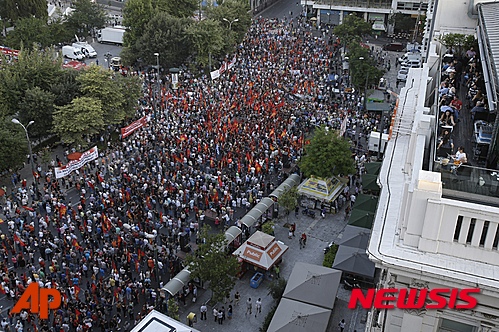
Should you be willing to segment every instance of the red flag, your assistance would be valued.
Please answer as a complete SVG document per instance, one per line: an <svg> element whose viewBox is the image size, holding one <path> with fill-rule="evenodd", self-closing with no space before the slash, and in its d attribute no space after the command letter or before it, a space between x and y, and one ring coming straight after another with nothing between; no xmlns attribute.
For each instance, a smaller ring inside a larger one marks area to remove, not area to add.
<svg viewBox="0 0 499 332"><path fill-rule="evenodd" d="M102 176L101 177L100 173L98 173L97 176L99 182L102 183L104 180Z"/></svg>
<svg viewBox="0 0 499 332"><path fill-rule="evenodd" d="M23 245L23 247L27 245L19 238L17 234L14 234L14 238L13 236L15 242L18 242L22 247Z"/></svg>
<svg viewBox="0 0 499 332"><path fill-rule="evenodd" d="M112 262L112 267L114 271L117 271L117 268L114 259Z"/></svg>
<svg viewBox="0 0 499 332"><path fill-rule="evenodd" d="M34 209L30 207L26 206L22 206L24 209L29 211L34 212Z"/></svg>
<svg viewBox="0 0 499 332"><path fill-rule="evenodd" d="M282 137L286 136L287 132L287 131L285 128L281 135L281 137Z"/></svg>
<svg viewBox="0 0 499 332"><path fill-rule="evenodd" d="M59 218L61 218L66 215L67 209L67 208L64 204L61 204L60 208L59 206Z"/></svg>
<svg viewBox="0 0 499 332"><path fill-rule="evenodd" d="M87 185L92 189L96 189L95 188L92 182L91 181L87 181Z"/></svg>
<svg viewBox="0 0 499 332"><path fill-rule="evenodd" d="M80 287L79 287L75 285L74 288L75 294L75 298L78 299L78 296L80 291Z"/></svg>

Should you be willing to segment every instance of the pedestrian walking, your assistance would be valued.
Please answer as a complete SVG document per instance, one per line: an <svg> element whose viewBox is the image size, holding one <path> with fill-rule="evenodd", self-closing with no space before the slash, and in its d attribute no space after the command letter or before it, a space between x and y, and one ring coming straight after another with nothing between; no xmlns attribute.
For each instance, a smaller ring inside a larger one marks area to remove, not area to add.
<svg viewBox="0 0 499 332"><path fill-rule="evenodd" d="M252 302L251 298L247 298L249 299L246 301L247 310L246 308L246 316L249 312L250 316L252 313Z"/></svg>
<svg viewBox="0 0 499 332"><path fill-rule="evenodd" d="M339 324L340 332L343 332L345 328L346 324L344 319L342 319Z"/></svg>
<svg viewBox="0 0 499 332"><path fill-rule="evenodd" d="M201 316L201 320L205 320L207 319L206 314L207 316L207 307L205 303L203 303L200 308Z"/></svg>
<svg viewBox="0 0 499 332"><path fill-rule="evenodd" d="M238 291L237 291L234 296L235 304L235 305L239 305L240 297L240 295Z"/></svg>
<svg viewBox="0 0 499 332"><path fill-rule="evenodd" d="M229 305L227 312L227 315L228 319L232 319L233 312L233 308L232 305Z"/></svg>
<svg viewBox="0 0 499 332"><path fill-rule="evenodd" d="M217 316L218 320L218 324L222 325L223 323L223 313L221 309L219 312L218 310Z"/></svg>
<svg viewBox="0 0 499 332"><path fill-rule="evenodd" d="M218 316L218 312L217 308L213 308L213 312L212 312L214 317L214 321L217 322Z"/></svg>
<svg viewBox="0 0 499 332"><path fill-rule="evenodd" d="M304 233L302 233L300 240L300 250L302 247L305 248L307 239L307 235Z"/></svg>
<svg viewBox="0 0 499 332"><path fill-rule="evenodd" d="M261 311L262 303L261 298L257 298L259 299L255 302L255 316L256 318L257 314L261 313Z"/></svg>

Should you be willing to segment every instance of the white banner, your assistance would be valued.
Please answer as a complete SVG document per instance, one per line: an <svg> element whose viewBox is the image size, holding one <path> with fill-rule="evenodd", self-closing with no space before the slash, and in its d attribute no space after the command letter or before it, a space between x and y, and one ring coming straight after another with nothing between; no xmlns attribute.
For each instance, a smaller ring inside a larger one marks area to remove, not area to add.
<svg viewBox="0 0 499 332"><path fill-rule="evenodd" d="M216 79L220 77L220 71L218 70L214 70L216 71L213 71L209 74L211 74L211 78L212 80Z"/></svg>
<svg viewBox="0 0 499 332"><path fill-rule="evenodd" d="M57 179L64 177L68 175L72 172L79 169L89 162L94 160L98 158L98 150L97 145L89 150L85 151L80 157L79 159L70 161L68 164L62 167L55 167L55 175Z"/></svg>

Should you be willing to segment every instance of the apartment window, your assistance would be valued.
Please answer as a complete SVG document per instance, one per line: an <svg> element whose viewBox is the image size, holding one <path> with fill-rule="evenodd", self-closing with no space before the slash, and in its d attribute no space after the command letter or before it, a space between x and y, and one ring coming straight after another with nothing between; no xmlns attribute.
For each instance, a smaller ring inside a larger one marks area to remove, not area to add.
<svg viewBox="0 0 499 332"><path fill-rule="evenodd" d="M440 327L438 328L438 332L476 332L477 328L474 326L455 321L448 319L442 318L440 322Z"/></svg>
<svg viewBox="0 0 499 332"><path fill-rule="evenodd" d="M499 226L496 230L495 239L494 237L493 246L494 249L498 249L499 237Z"/></svg>
<svg viewBox="0 0 499 332"><path fill-rule="evenodd" d="M482 233L480 239L479 245L482 246L484 246L490 222L489 221L485 221L483 226Z"/></svg>
<svg viewBox="0 0 499 332"><path fill-rule="evenodd" d="M476 222L476 218L471 218L470 227L469 227L467 236L466 243L471 244L472 238L473 238L473 234L475 229Z"/></svg>
<svg viewBox="0 0 499 332"><path fill-rule="evenodd" d="M458 216L458 217L455 229L454 236L454 241L458 241L459 239L459 233L460 235L463 220L463 216Z"/></svg>

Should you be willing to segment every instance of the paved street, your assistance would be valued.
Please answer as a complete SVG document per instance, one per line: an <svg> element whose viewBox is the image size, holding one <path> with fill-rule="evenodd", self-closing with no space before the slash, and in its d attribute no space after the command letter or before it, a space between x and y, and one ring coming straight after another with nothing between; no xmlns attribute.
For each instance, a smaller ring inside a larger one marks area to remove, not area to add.
<svg viewBox="0 0 499 332"><path fill-rule="evenodd" d="M289 223L296 222L297 227L296 232L297 237L291 240L288 239L288 228L282 226L286 223L286 217L277 222L275 234L277 239L290 247L283 257L283 262L280 266L282 279L288 278L296 262L304 262L312 264L322 265L324 255L323 250L331 241L338 241L346 225L344 209L337 214L327 215L325 219L318 217L314 219L301 215L297 219L292 212L289 217ZM222 326L214 322L213 316L210 315L213 307L208 307L208 319L204 321L199 320L193 327L201 331L240 332L258 331L268 311L273 306L273 299L268 293L267 288L271 281L266 280L256 289L250 288L250 280L253 275L252 271L247 271L245 275L238 281L231 295L232 299L237 290L241 295L241 302L239 306L234 306L234 312L232 320L226 320ZM336 302L333 312L332 324L333 328L343 319L348 323L346 331L353 332L356 328L359 332L364 330L367 311L361 309L351 310L347 308L351 292L346 290L340 285ZM211 295L211 290L200 290L198 299L196 303L192 303L189 296L187 306L180 305L180 318L185 324L187 313L194 312L200 317L199 308L203 302L208 301ZM246 309L245 302L250 296L254 302L257 298L262 298L262 313L256 316L245 314ZM307 234L307 246L303 249L299 249L299 235L304 232ZM224 306L227 311L228 304L220 303L216 307Z"/></svg>

